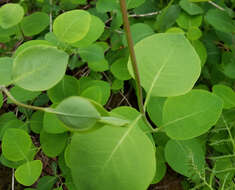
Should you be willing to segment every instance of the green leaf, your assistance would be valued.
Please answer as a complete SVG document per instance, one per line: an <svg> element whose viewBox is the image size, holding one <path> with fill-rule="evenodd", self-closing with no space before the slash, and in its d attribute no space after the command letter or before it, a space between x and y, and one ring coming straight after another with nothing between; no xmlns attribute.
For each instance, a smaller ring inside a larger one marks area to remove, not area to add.
<svg viewBox="0 0 235 190"><path fill-rule="evenodd" d="M43 129L40 134L40 142L42 149L46 156L53 158L59 155L64 149L66 145L68 139L68 135L67 133L59 134L52 134L46 133Z"/></svg>
<svg viewBox="0 0 235 190"><path fill-rule="evenodd" d="M116 79L113 81L112 80L112 84L111 89L114 90L119 90L124 88L124 81Z"/></svg>
<svg viewBox="0 0 235 190"><path fill-rule="evenodd" d="M53 46L53 43L51 43L45 40L32 40L25 42L17 48L13 55L14 58L23 51L27 48L32 46L39 45L44 45Z"/></svg>
<svg viewBox="0 0 235 190"><path fill-rule="evenodd" d="M185 11L190 15L194 15L201 14L203 13L203 9L198 5L194 3L190 2L190 0L181 0L179 3L179 4L184 11Z"/></svg>
<svg viewBox="0 0 235 190"><path fill-rule="evenodd" d="M220 68L220 69L224 74L226 76L231 79L235 79L235 57L233 52L224 52L222 55L222 63L219 68Z"/></svg>
<svg viewBox="0 0 235 190"><path fill-rule="evenodd" d="M68 129L68 127L64 125L64 123L60 121L56 115L51 113L46 113L44 114L43 123L43 130L48 133L53 134L58 134L66 132ZM54 105L52 105L52 108L56 106Z"/></svg>
<svg viewBox="0 0 235 190"><path fill-rule="evenodd" d="M36 35L40 33L48 27L50 22L50 18L49 18L48 14L47 14L43 12L34 12L34 13L28 16L24 17L21 23L21 28L25 36L32 36Z"/></svg>
<svg viewBox="0 0 235 190"><path fill-rule="evenodd" d="M5 29L9 28L16 25L20 23L23 18L24 14L24 9L18 4L8 3L2 6L1 5L0 12L0 26Z"/></svg>
<svg viewBox="0 0 235 190"><path fill-rule="evenodd" d="M18 161L22 160L26 158L26 156L30 150L32 145L32 142L30 136L24 131L20 129L8 129L5 133L2 140L2 152L5 158L6 158L11 161Z"/></svg>
<svg viewBox="0 0 235 190"><path fill-rule="evenodd" d="M35 161L28 162L18 167L16 171L15 170L15 175L16 179L19 183L24 185L26 186L30 186L35 183L40 176L42 171L42 167L43 165L41 161L39 160L33 160Z"/></svg>
<svg viewBox="0 0 235 190"><path fill-rule="evenodd" d="M127 0L127 8L130 9L135 8L139 6L145 2L147 0Z"/></svg>
<svg viewBox="0 0 235 190"><path fill-rule="evenodd" d="M53 103L58 103L65 99L66 98L71 96L75 96L78 95L78 80L74 77L67 75L65 75L63 79L55 86L47 91L47 93L50 99Z"/></svg>
<svg viewBox="0 0 235 190"><path fill-rule="evenodd" d="M17 86L14 86L14 87L10 89L10 92L15 99L21 102L25 102L34 100L35 98L41 94L41 92L35 91L34 92L23 89ZM11 99L9 97L7 103L13 103Z"/></svg>
<svg viewBox="0 0 235 190"><path fill-rule="evenodd" d="M13 35L17 33L17 27L15 26L5 29L3 29L0 25L0 37L8 37Z"/></svg>
<svg viewBox="0 0 235 190"><path fill-rule="evenodd" d="M170 28L165 32L168 33L174 33L181 34L185 34L184 30L180 29L182 28L176 27L172 27Z"/></svg>
<svg viewBox="0 0 235 190"><path fill-rule="evenodd" d="M157 147L156 150L156 173L152 183L153 184L159 183L163 178L165 176L167 169L167 167L165 163L164 152L164 151L163 147Z"/></svg>
<svg viewBox="0 0 235 190"><path fill-rule="evenodd" d="M44 176L40 178L38 182L37 189L38 190L44 190L48 189L48 190L53 188L53 185L56 183L57 179L55 176Z"/></svg>
<svg viewBox="0 0 235 190"><path fill-rule="evenodd" d="M26 156L28 156L23 160L19 161L15 162L16 161L11 161L7 159L3 156L3 154L1 155L0 160L1 164L5 166L10 168L14 168L16 169L21 165L29 161L33 161L35 156L37 153L38 149L34 147L34 146L33 144L31 149Z"/></svg>
<svg viewBox="0 0 235 190"><path fill-rule="evenodd" d="M89 62L95 62L104 60L104 49L100 46L96 44L93 44L89 46L84 48L80 48L78 51L79 54L84 61Z"/></svg>
<svg viewBox="0 0 235 190"><path fill-rule="evenodd" d="M100 12L105 13L103 12L115 11L115 12L120 10L120 6L118 1L114 0L98 0L96 7L97 7L97 11ZM139 6L145 2L147 0L127 0L126 3L127 8L130 9L135 8Z"/></svg>
<svg viewBox="0 0 235 190"><path fill-rule="evenodd" d="M154 34L154 32L152 28L148 25L143 23L137 23L132 25L131 26L131 32L134 44L135 44L144 38L149 36L153 34ZM126 37L127 36L123 35L123 40L122 40L124 45L127 46L127 42Z"/></svg>
<svg viewBox="0 0 235 190"><path fill-rule="evenodd" d="M108 82L100 80L92 80L92 79L87 77L83 77L78 81L79 85L79 92L80 96L84 96L90 99L97 100L100 100L99 102L101 105L105 105L107 102L110 96L110 90L111 92L110 85ZM95 97L97 92L97 96L99 97L100 91L102 95L101 98L101 99L100 98L99 98ZM101 89L96 92L93 90Z"/></svg>
<svg viewBox="0 0 235 190"><path fill-rule="evenodd" d="M75 97L70 97L62 101L55 109L58 118L67 126L72 130L78 131L87 130L93 127L98 120L100 119L100 115L98 111L95 108L87 99L79 97L73 96Z"/></svg>
<svg viewBox="0 0 235 190"><path fill-rule="evenodd" d="M189 29L191 27L200 27L202 23L202 16L190 16L183 12L182 12L176 21L179 26L184 29Z"/></svg>
<svg viewBox="0 0 235 190"><path fill-rule="evenodd" d="M222 11L217 9L210 9L207 13L205 17L206 21L211 25L215 28L214 29L227 33L234 33L235 31L235 25L233 20L232 19L226 11Z"/></svg>
<svg viewBox="0 0 235 190"><path fill-rule="evenodd" d="M151 98L147 106L147 111L150 118L154 123L155 125L160 126L162 125L162 120L163 108L165 101L166 103L166 98L162 97L151 97Z"/></svg>
<svg viewBox="0 0 235 190"><path fill-rule="evenodd" d="M86 47L90 45L94 42L101 36L104 31L104 28L105 26L103 22L99 17L92 15L91 16L91 21L89 30L85 37L81 40L73 44L71 44L72 46L79 47Z"/></svg>
<svg viewBox="0 0 235 190"><path fill-rule="evenodd" d="M108 61L104 58L103 60L98 61L94 61L88 62L88 67L92 70L98 72L103 72L109 69L109 65Z"/></svg>
<svg viewBox="0 0 235 190"><path fill-rule="evenodd" d="M235 107L235 94L234 90L227 86L223 85L219 85L221 84L217 85L214 85L213 88L213 93L217 95L218 96L223 99L224 103L224 108L226 109L230 109L234 107Z"/></svg>
<svg viewBox="0 0 235 190"><path fill-rule="evenodd" d="M191 2L208 2L210 0L188 0Z"/></svg>
<svg viewBox="0 0 235 190"><path fill-rule="evenodd" d="M11 75L12 71L13 59L9 57L1 57L0 60L0 85L4 85L7 86L11 84L12 82Z"/></svg>
<svg viewBox="0 0 235 190"><path fill-rule="evenodd" d="M163 114L162 127L167 134L171 138L179 140L185 140L193 138L201 135L205 133L216 123L220 116L223 108L223 103L221 99L215 95L207 91L203 90L193 90L185 95L174 97L168 98L165 103L163 109Z"/></svg>
<svg viewBox="0 0 235 190"><path fill-rule="evenodd" d="M121 58L117 60L111 65L110 70L115 77L120 80L129 80L131 77L128 71L127 66L127 59L125 58Z"/></svg>
<svg viewBox="0 0 235 190"><path fill-rule="evenodd" d="M34 112L30 120L30 128L34 133L39 134L40 134L41 131L43 127L43 122L44 112L39 111L35 111L37 112Z"/></svg>
<svg viewBox="0 0 235 190"><path fill-rule="evenodd" d="M160 32L164 32L173 25L176 21L176 20L179 16L181 11L179 6L177 5L171 5L170 7L166 7L157 17L156 23L155 24L155 28Z"/></svg>
<svg viewBox="0 0 235 190"><path fill-rule="evenodd" d="M29 132L28 126L27 123L22 122L22 121L15 118L9 118L9 120L7 122L0 126L1 127L0 134L0 140L2 139L6 131L11 128L20 129L24 130L25 132Z"/></svg>
<svg viewBox="0 0 235 190"><path fill-rule="evenodd" d="M131 107L125 106L121 106L119 107L118 107L114 109L110 112L111 116L118 117L122 117L120 118L125 119L131 121L135 120L140 114L137 110ZM149 131L149 129L144 120L143 119L142 117L141 119L139 119L136 125L138 126L145 132Z"/></svg>
<svg viewBox="0 0 235 190"><path fill-rule="evenodd" d="M72 10L59 15L55 20L53 26L53 30L58 39L64 42L70 43L74 43L78 41L83 39L87 34L89 30L91 21L91 16L89 13L89 12L82 10Z"/></svg>
<svg viewBox="0 0 235 190"><path fill-rule="evenodd" d="M27 90L34 91L41 91L46 90L52 87L58 83L63 77L65 73L68 60L68 55L64 52L53 47L45 45L37 45L27 48L16 56L14 60L13 67L13 82L17 85ZM56 70L55 68L56 65Z"/></svg>
<svg viewBox="0 0 235 190"><path fill-rule="evenodd" d="M129 124L131 122L128 120L122 119L117 117L113 117L107 116L109 117L105 116L107 117L101 117L101 120L100 118L99 122L107 125L117 126L121 127L119 126L125 126Z"/></svg>
<svg viewBox="0 0 235 190"><path fill-rule="evenodd" d="M98 0L97 5L96 5L98 13L99 12L103 12L101 13L111 11L113 10L117 10L121 8L120 7L116 0Z"/></svg>
<svg viewBox="0 0 235 190"><path fill-rule="evenodd" d="M195 168L198 170L196 171L201 173L201 176L204 172L205 166L205 154L200 143L195 139L184 141L169 140L165 148L165 159L172 169L181 174L187 177L191 177L197 172L193 170Z"/></svg>
<svg viewBox="0 0 235 190"><path fill-rule="evenodd" d="M68 166L70 168L74 167L73 166L71 163L70 156L71 144L68 144L66 148L65 147L64 156L64 160L66 164L66 166Z"/></svg>
<svg viewBox="0 0 235 190"><path fill-rule="evenodd" d="M93 100L101 104L102 104L103 100L102 97L103 99L102 94L102 88L99 86L93 86L89 87L83 91L80 95L82 97Z"/></svg>
<svg viewBox="0 0 235 190"><path fill-rule="evenodd" d="M63 190L63 187L61 186L57 188L52 189L55 190Z"/></svg>
<svg viewBox="0 0 235 190"><path fill-rule="evenodd" d="M86 0L70 0L71 2L72 3L78 5L82 5L86 4Z"/></svg>
<svg viewBox="0 0 235 190"><path fill-rule="evenodd" d="M142 85L148 94L154 96L161 96L161 97L182 95L190 91L193 87L200 75L201 68L200 64L200 59L194 49L186 38L181 34L172 34L167 33L163 34L156 34L146 38L138 43L135 47L137 62L139 69L141 81ZM131 65L129 60L128 68L132 75L133 76Z"/></svg>
<svg viewBox="0 0 235 190"><path fill-rule="evenodd" d="M194 40L198 40L202 35L202 33L200 29L196 27L191 27L188 29L187 36L188 39L193 41Z"/></svg>
<svg viewBox="0 0 235 190"><path fill-rule="evenodd" d="M203 67L207 60L207 50L203 43L201 41L197 40L193 41L192 40L192 44L193 46L200 58L202 67Z"/></svg>
<svg viewBox="0 0 235 190"><path fill-rule="evenodd" d="M6 112L8 113L1 114L0 117L0 135L2 132L2 127L3 129L2 125L3 126L9 122L9 121L13 120L17 120L17 119L16 115L12 112Z"/></svg>
<svg viewBox="0 0 235 190"><path fill-rule="evenodd" d="M101 190L106 189L121 190L127 190L131 189L140 190L147 189L153 178L155 173L155 150L153 145L145 134L135 126L140 116L128 127L118 127L106 126L88 133L81 134L75 133L72 138L70 155L71 157L72 171L73 181L78 189L92 189Z"/></svg>

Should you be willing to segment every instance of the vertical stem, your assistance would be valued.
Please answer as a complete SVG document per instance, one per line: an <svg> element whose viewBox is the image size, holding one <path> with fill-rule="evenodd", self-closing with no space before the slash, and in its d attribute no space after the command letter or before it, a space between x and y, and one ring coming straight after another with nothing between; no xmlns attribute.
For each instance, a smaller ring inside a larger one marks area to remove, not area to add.
<svg viewBox="0 0 235 190"><path fill-rule="evenodd" d="M14 190L15 184L15 180L14 171L14 167L12 170L12 190Z"/></svg>
<svg viewBox="0 0 235 190"><path fill-rule="evenodd" d="M50 31L51 33L53 29L52 26L53 22L52 11L53 2L52 1L54 0L50 0L50 16L49 14L50 20Z"/></svg>
<svg viewBox="0 0 235 190"><path fill-rule="evenodd" d="M143 98L141 86L140 77L138 69L136 57L134 49L134 45L133 40L131 35L130 26L128 18L127 6L126 5L126 0L120 0L120 5L122 13L123 20L124 26L125 31L129 49L132 66L136 83L137 93L138 106L141 113L141 114L145 115L145 113L143 103Z"/></svg>

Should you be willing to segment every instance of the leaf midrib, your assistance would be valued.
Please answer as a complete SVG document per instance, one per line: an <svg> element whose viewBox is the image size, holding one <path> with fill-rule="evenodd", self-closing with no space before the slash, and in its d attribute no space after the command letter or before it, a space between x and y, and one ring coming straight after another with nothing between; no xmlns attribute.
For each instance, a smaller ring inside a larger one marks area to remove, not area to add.
<svg viewBox="0 0 235 190"><path fill-rule="evenodd" d="M141 113L131 124L129 127L129 129L124 133L122 137L117 143L110 155L106 161L105 161L103 166L100 172L101 175L97 175L97 179L98 178L104 174L105 169L112 159L113 158L115 154L121 146L126 139L130 133L134 128L136 124L142 116Z"/></svg>

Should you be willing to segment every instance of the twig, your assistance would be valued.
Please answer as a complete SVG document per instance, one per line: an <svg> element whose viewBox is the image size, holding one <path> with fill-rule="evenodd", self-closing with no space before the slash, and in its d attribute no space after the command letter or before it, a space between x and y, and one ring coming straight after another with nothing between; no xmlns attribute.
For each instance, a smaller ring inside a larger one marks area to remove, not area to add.
<svg viewBox="0 0 235 190"><path fill-rule="evenodd" d="M115 32L119 34L124 34L124 32L120 30L114 29L116 30L112 30ZM106 29L111 30L113 29L107 26L105 26Z"/></svg>
<svg viewBox="0 0 235 190"><path fill-rule="evenodd" d="M127 16L131 18L146 17L153 16L157 15L161 13L161 11L155 11L157 12L153 12L142 14L131 14ZM105 24L110 23L108 22L112 21L113 17L114 16L110 17L107 21L106 19Z"/></svg>
<svg viewBox="0 0 235 190"><path fill-rule="evenodd" d="M14 188L15 184L14 186L15 182L14 172L14 168L12 168L12 190L14 190Z"/></svg>
<svg viewBox="0 0 235 190"><path fill-rule="evenodd" d="M30 109L36 110L45 111L45 108L41 107L34 106L25 104L17 101L8 90L5 86L0 86L0 91L3 91L8 97L9 98L10 98L12 102L19 106L24 107Z"/></svg>
<svg viewBox="0 0 235 190"><path fill-rule="evenodd" d="M223 11L225 11L225 9L214 2L210 0L210 1L207 2L209 3L215 7Z"/></svg>
<svg viewBox="0 0 235 190"><path fill-rule="evenodd" d="M157 12L153 12L144 14L134 14L127 16L130 17L144 17L153 16L157 15L161 13L161 11L155 11Z"/></svg>

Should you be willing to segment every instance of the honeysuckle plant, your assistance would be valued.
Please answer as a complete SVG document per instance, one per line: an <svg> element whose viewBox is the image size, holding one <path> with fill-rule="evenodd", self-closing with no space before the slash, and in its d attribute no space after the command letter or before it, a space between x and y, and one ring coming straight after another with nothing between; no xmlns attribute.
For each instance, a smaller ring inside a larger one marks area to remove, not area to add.
<svg viewBox="0 0 235 190"><path fill-rule="evenodd" d="M0 40L2 48L0 52L0 106L12 104L16 111L7 110L0 117L1 164L14 170L15 179L28 189L87 190L145 190L152 184L156 184L162 180L166 173L168 165L176 172L185 177L182 185L184 189L221 190L233 189L235 170L234 166L235 148L234 134L235 108L234 78L235 80L234 37L235 27L233 10L235 1L181 0L160 1L156 0L101 0L88 2L84 0L38 0L34 3L25 1L14 3L6 3L0 7ZM111 110L107 108L111 94L120 93L129 106L118 106ZM38 155L40 152L53 160L53 175L42 175L44 164ZM126 88L133 88L137 99L135 109L123 94ZM39 143L35 142L34 136L39 137Z"/></svg>

